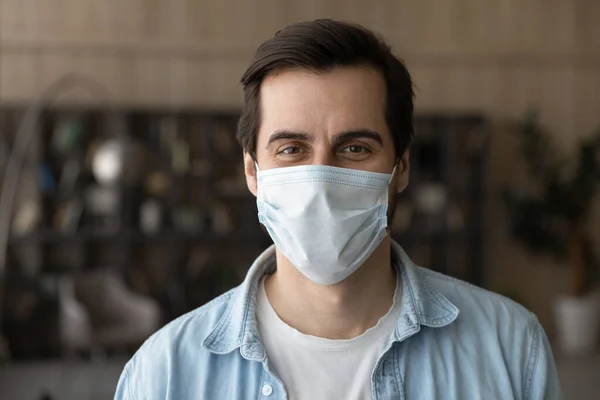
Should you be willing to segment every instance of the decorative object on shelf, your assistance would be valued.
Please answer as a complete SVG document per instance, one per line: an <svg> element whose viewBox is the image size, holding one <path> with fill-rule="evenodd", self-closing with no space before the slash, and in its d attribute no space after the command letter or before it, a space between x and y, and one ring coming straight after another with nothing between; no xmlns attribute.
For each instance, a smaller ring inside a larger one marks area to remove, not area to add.
<svg viewBox="0 0 600 400"><path fill-rule="evenodd" d="M561 154L538 123L536 114L530 113L520 130L522 151L529 174L529 181L525 187L504 189L503 198L507 211L510 234L535 253L548 253L566 263L569 268L567 293L556 300L555 313L561 351L568 353L586 353L596 349L600 338L600 294L594 290L600 274L600 264L597 252L592 243L587 223L592 204L597 200L597 190L600 183L600 131L595 136L581 140L574 158L570 158Z"/></svg>
<svg viewBox="0 0 600 400"><path fill-rule="evenodd" d="M196 234L202 232L205 227L205 218L203 212L197 207L190 205L186 206L181 206L173 211L172 220L174 227L181 232L188 234Z"/></svg>
<svg viewBox="0 0 600 400"><path fill-rule="evenodd" d="M418 188L415 189L415 204L417 211L430 215L439 215L445 208L447 200L447 195L446 190L442 184L431 182L421 184Z"/></svg>
<svg viewBox="0 0 600 400"><path fill-rule="evenodd" d="M75 116L70 116L72 117L62 119L56 126L52 138L52 146L54 150L60 153L67 153L79 146L83 139L84 135L84 127L81 119Z"/></svg>
<svg viewBox="0 0 600 400"><path fill-rule="evenodd" d="M159 123L159 134L161 146L167 153L171 152L174 144L177 139L179 128L178 119L174 116L168 116L161 119Z"/></svg>
<svg viewBox="0 0 600 400"><path fill-rule="evenodd" d="M143 172L143 162L144 156L139 144L128 138L121 137L113 139L107 140L96 148L92 158L92 170L95 178L100 185L113 186L119 184L130 183L138 181Z"/></svg>
<svg viewBox="0 0 600 400"><path fill-rule="evenodd" d="M79 199L75 198L62 204L58 209L54 216L54 229L59 232L72 234L76 232L79 226L83 210L83 204Z"/></svg>
<svg viewBox="0 0 600 400"><path fill-rule="evenodd" d="M172 168L175 173L179 175L182 175L188 172L190 168L190 150L188 142L182 138L177 138L172 144L171 150L172 164Z"/></svg>
<svg viewBox="0 0 600 400"><path fill-rule="evenodd" d="M94 341L104 349L113 349L139 345L160 327L161 318L159 305L149 298L132 292L126 288L122 280L117 277L108 267L95 271L82 274L75 279L75 291L77 298L86 308L89 314L93 329Z"/></svg>
<svg viewBox="0 0 600 400"><path fill-rule="evenodd" d="M157 200L149 199L142 203L140 207L140 231L146 234L154 234L158 233L161 229L162 221L162 209L161 205Z"/></svg>
<svg viewBox="0 0 600 400"><path fill-rule="evenodd" d="M414 198L415 210L423 216L423 230L429 232L435 232L440 230L444 223L443 220L447 202L447 194L446 189L441 183L431 182L427 182L421 184L414 189Z"/></svg>
<svg viewBox="0 0 600 400"><path fill-rule="evenodd" d="M19 207L17 211L13 222L12 223L12 233L16 235L24 235L33 232L39 225L41 218L41 211L39 202L33 199L26 199Z"/></svg>
<svg viewBox="0 0 600 400"><path fill-rule="evenodd" d="M61 352L65 355L72 355L82 351L87 351L91 350L93 341L89 314L85 308L75 297L73 278L69 275L64 275L59 277L58 284L59 312L58 316L59 322L59 335L61 343Z"/></svg>
<svg viewBox="0 0 600 400"><path fill-rule="evenodd" d="M180 132L180 127L177 118L171 116L163 119L160 123L160 131L162 147L166 149L170 153L171 165L172 170L178 175L185 174L190 168L190 148L189 144L185 138L181 137Z"/></svg>
<svg viewBox="0 0 600 400"><path fill-rule="evenodd" d="M163 171L154 171L146 176L144 183L147 194L157 197L161 197L165 195L168 191L170 186L170 180L168 174Z"/></svg>
<svg viewBox="0 0 600 400"><path fill-rule="evenodd" d="M40 174L39 179L41 192L46 194L50 194L54 192L56 187L56 180L54 174L50 165L46 164L41 164L39 172Z"/></svg>
<svg viewBox="0 0 600 400"><path fill-rule="evenodd" d="M120 228L119 223L119 213L121 202L119 190L113 186L103 186L93 185L85 189L84 196L84 206L87 222L92 226L109 231L115 231Z"/></svg>

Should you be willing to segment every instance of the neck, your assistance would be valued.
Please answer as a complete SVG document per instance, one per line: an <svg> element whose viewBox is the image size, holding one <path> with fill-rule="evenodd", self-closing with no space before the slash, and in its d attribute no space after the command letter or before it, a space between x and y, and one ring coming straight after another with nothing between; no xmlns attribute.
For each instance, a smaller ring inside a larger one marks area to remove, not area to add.
<svg viewBox="0 0 600 400"><path fill-rule="evenodd" d="M311 281L299 272L282 253L277 250L277 271L265 280L265 289L271 305L282 320L304 334L331 339L348 339L358 336L375 325L391 308L396 286L396 274L391 262L389 234L364 264L352 275L338 284L330 285L320 285Z"/></svg>

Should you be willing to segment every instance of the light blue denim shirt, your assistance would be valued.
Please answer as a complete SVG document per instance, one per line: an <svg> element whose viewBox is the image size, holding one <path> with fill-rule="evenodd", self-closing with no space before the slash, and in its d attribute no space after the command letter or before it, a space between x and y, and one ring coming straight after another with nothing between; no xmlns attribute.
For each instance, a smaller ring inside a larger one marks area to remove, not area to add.
<svg viewBox="0 0 600 400"><path fill-rule="evenodd" d="M545 333L534 315L513 301L458 280L415 266L400 246L392 243L393 258L403 289L403 309L386 351L381 356L372 374L372 399L491 399L562 399L560 388L551 351ZM271 369L257 329L255 313L258 282L264 274L272 273L275 268L275 250L272 246L255 261L242 284L202 307L173 321L147 340L126 366L119 381L115 400L252 399L276 400L289 398L284 385Z"/></svg>

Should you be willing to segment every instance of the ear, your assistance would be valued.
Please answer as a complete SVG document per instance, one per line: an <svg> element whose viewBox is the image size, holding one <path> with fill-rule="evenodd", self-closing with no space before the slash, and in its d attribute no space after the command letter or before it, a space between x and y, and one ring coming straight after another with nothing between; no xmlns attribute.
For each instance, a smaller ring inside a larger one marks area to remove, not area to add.
<svg viewBox="0 0 600 400"><path fill-rule="evenodd" d="M244 170L246 178L246 182L249 190L256 198L257 195L257 179L256 175L255 162L248 152L244 152Z"/></svg>
<svg viewBox="0 0 600 400"><path fill-rule="evenodd" d="M408 148L404 153L400 159L396 168L396 179L395 177L397 192L399 193L404 191L407 187L409 183L410 169L410 152Z"/></svg>

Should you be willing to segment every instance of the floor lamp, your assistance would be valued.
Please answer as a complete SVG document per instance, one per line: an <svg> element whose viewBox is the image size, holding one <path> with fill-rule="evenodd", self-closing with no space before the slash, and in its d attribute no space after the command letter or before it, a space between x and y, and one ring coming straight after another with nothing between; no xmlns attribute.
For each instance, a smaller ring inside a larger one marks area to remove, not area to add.
<svg viewBox="0 0 600 400"><path fill-rule="evenodd" d="M7 251L9 240L11 222L15 198L18 189L19 179L24 160L34 135L36 125L43 111L49 106L62 94L68 90L79 88L86 90L104 105L108 107L112 104L110 94L106 86L92 77L80 74L72 73L63 76L53 82L27 110L17 131L12 148L8 157L4 177L0 191L0 285L4 285L7 265ZM0 308L0 328L3 326L3 310ZM0 329L0 350L3 342L2 333ZM109 115L115 115L109 107ZM114 124L119 122L115 117ZM6 291L0 290L3 295Z"/></svg>

